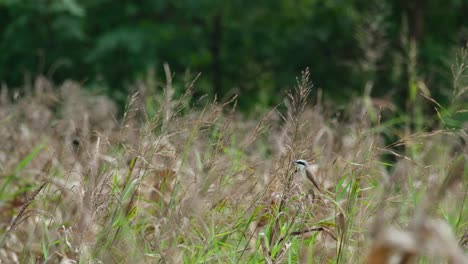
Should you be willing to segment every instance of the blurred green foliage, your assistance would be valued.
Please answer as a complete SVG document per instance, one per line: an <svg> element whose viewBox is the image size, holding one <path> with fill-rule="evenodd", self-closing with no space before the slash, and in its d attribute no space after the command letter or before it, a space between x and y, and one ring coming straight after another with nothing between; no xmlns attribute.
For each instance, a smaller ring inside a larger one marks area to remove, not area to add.
<svg viewBox="0 0 468 264"><path fill-rule="evenodd" d="M176 74L183 75L187 70L194 76L201 71L202 75L197 84L196 93L214 95L225 99L236 93L240 94L240 106L244 109L275 104L283 100L283 89L294 84L292 80L305 68L309 67L316 88L324 89L326 95L338 100L354 94L362 94L366 85L371 88L371 95L377 97L394 96L403 104L410 101L416 83L422 80L438 100L447 100L453 83L450 68L457 49L465 45L468 38L467 14L468 4L465 0L368 1L364 0L286 0L252 1L241 0L225 1L201 0L121 0L0 0L0 81L7 83L10 87L23 85L25 76L44 74L57 81L72 78L94 87L107 87L107 92L118 99L135 79L144 78L150 68L155 68L160 79L164 79L162 64L167 61Z"/></svg>

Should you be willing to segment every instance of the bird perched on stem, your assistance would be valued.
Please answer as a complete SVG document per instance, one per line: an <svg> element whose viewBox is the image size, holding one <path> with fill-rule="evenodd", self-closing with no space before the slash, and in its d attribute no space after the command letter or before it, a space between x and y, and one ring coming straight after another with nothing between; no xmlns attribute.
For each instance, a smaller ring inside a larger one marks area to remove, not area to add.
<svg viewBox="0 0 468 264"><path fill-rule="evenodd" d="M294 160L293 162L296 166L298 170L304 177L303 179L305 186L312 195L313 197L315 196L313 190L313 188L310 183L312 183L319 192L321 192L321 190L317 182L314 177L316 174L318 170L318 166L315 164L309 164L306 160L298 159L299 160Z"/></svg>

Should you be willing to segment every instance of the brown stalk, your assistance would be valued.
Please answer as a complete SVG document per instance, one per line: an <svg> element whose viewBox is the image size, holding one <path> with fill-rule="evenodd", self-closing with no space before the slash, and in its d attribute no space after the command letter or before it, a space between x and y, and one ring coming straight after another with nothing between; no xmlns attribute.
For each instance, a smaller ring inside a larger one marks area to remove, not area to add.
<svg viewBox="0 0 468 264"><path fill-rule="evenodd" d="M12 230L15 229L19 221L24 214L27 208L34 200L39 193L48 183L49 182L43 182L28 198L25 202L15 218L13 219L7 229L7 233Z"/></svg>

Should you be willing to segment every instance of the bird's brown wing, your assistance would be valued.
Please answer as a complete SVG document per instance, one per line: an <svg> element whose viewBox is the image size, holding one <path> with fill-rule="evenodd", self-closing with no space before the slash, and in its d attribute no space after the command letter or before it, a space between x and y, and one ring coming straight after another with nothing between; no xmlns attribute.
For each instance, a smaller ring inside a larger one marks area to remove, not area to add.
<svg viewBox="0 0 468 264"><path fill-rule="evenodd" d="M321 191L320 187L319 187L317 182L316 181L313 176L313 173L309 170L311 169L306 168L306 170L305 170L307 178L308 178L319 191Z"/></svg>

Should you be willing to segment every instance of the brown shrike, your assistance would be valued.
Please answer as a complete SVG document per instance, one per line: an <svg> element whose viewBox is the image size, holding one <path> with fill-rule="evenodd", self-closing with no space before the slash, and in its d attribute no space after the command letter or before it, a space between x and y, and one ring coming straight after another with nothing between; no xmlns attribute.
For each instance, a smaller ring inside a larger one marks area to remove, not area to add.
<svg viewBox="0 0 468 264"><path fill-rule="evenodd" d="M300 159L293 161L297 168L304 177L305 178L303 178L307 188L311 188L307 191L309 191L313 193L313 191L311 187L309 187L311 182L320 193L321 190L317 182L314 177L319 167L315 164L309 164L307 161Z"/></svg>

